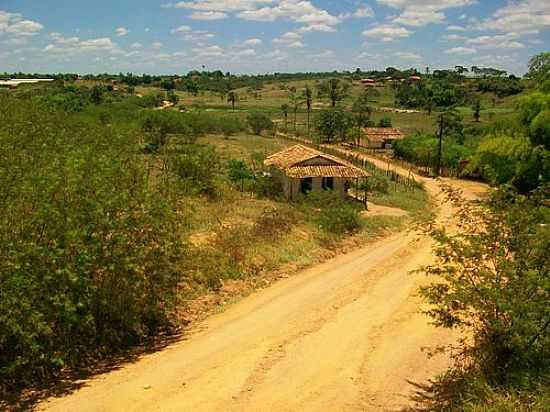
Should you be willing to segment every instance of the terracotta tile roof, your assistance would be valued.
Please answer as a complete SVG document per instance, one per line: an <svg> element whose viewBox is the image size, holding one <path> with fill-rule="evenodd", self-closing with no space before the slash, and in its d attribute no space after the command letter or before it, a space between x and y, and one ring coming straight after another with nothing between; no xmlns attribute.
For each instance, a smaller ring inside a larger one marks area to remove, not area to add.
<svg viewBox="0 0 550 412"><path fill-rule="evenodd" d="M371 142L382 142L386 140L400 140L405 137L401 130L397 128L364 128L364 131L368 140Z"/></svg>
<svg viewBox="0 0 550 412"><path fill-rule="evenodd" d="M369 177L370 174L348 162L333 156L329 155L308 147L299 144L283 150L266 158L264 164L268 166L274 166L282 169L288 177L296 178L319 177L328 177L351 178ZM318 158L321 162L318 164L311 164L310 162Z"/></svg>

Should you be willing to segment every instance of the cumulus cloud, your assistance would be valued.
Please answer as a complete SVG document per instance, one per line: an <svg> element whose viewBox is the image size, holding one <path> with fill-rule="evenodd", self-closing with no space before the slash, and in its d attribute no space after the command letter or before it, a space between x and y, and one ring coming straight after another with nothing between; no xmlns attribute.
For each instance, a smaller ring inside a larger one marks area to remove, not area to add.
<svg viewBox="0 0 550 412"><path fill-rule="evenodd" d="M446 50L444 54L454 55L469 55L476 54L477 50L473 48L461 47L457 47Z"/></svg>
<svg viewBox="0 0 550 412"><path fill-rule="evenodd" d="M117 36L122 37L128 35L129 31L129 30L123 27L120 27L115 30Z"/></svg>
<svg viewBox="0 0 550 412"><path fill-rule="evenodd" d="M517 40L519 39L520 35L519 33L512 32L507 34L490 36L488 35L468 39L467 43L483 49L521 49L525 47L525 45Z"/></svg>
<svg viewBox="0 0 550 412"><path fill-rule="evenodd" d="M151 45L152 48L155 49L160 49L164 46L163 43L159 42L153 42Z"/></svg>
<svg viewBox="0 0 550 412"><path fill-rule="evenodd" d="M262 40L257 38L251 38L244 41L243 44L249 46L258 46L262 44Z"/></svg>
<svg viewBox="0 0 550 412"><path fill-rule="evenodd" d="M11 13L4 11L0 10L0 34L3 32L13 36L33 36L38 34L44 27L41 23L30 20L23 19L22 15L18 13Z"/></svg>
<svg viewBox="0 0 550 412"><path fill-rule="evenodd" d="M438 24L443 23L447 20L444 11L448 9L462 7L476 4L478 0L376 0L379 4L400 10L400 14L392 20L395 23L409 26L420 27L430 24Z"/></svg>
<svg viewBox="0 0 550 412"><path fill-rule="evenodd" d="M190 18L196 20L204 20L209 21L225 19L229 17L226 13L217 11L196 11L196 12L191 13Z"/></svg>
<svg viewBox="0 0 550 412"><path fill-rule="evenodd" d="M302 39L303 36L301 34L294 32L287 32L277 38L273 39L273 43L276 44L288 44L293 43Z"/></svg>
<svg viewBox="0 0 550 412"><path fill-rule="evenodd" d="M396 52L392 54L395 55L393 56L406 60L420 60L424 59L420 55L410 52Z"/></svg>
<svg viewBox="0 0 550 412"><path fill-rule="evenodd" d="M550 2L547 0L521 0L517 1L510 1L503 7L498 9L491 17L480 22L475 28L482 30L495 30L505 32L511 31L524 33L544 29L550 27Z"/></svg>
<svg viewBox="0 0 550 412"><path fill-rule="evenodd" d="M59 54L77 54L100 52L123 53L114 42L108 37L82 40L77 37L73 37L67 38L58 33L51 33L50 36L52 37L53 43L47 45L43 50L45 52Z"/></svg>
<svg viewBox="0 0 550 412"><path fill-rule="evenodd" d="M363 18L374 17L374 13L373 9L369 6L361 6L354 12L342 13L338 16L340 19L359 18Z"/></svg>
<svg viewBox="0 0 550 412"><path fill-rule="evenodd" d="M378 39L385 42L390 42L396 39L401 38L406 38L410 36L413 32L405 28L396 25L386 24L381 24L383 25L378 25L370 29L364 31L361 33L365 36Z"/></svg>

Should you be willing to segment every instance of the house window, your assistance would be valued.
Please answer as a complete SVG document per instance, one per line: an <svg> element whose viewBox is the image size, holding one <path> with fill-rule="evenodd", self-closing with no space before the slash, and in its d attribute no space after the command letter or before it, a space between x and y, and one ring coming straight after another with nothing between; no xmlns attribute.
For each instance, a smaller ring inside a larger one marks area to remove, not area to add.
<svg viewBox="0 0 550 412"><path fill-rule="evenodd" d="M303 178L305 179L301 179L301 181L300 190L302 194L306 194L310 192L312 190L313 182L312 178Z"/></svg>
<svg viewBox="0 0 550 412"><path fill-rule="evenodd" d="M334 188L334 178L332 177L323 177L322 182L322 188L325 190L333 190Z"/></svg>

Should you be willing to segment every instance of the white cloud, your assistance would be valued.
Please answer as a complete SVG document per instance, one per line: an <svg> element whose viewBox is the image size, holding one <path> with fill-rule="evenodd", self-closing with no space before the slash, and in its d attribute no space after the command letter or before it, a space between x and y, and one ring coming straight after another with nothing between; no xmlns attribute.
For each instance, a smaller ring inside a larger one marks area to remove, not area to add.
<svg viewBox="0 0 550 412"><path fill-rule="evenodd" d="M448 34L450 35L443 35L442 38L444 40L454 41L465 40L468 38L462 35L452 34Z"/></svg>
<svg viewBox="0 0 550 412"><path fill-rule="evenodd" d="M363 35L369 37L378 39L385 42L390 42L398 38L406 38L410 36L413 32L405 28L396 25L382 24L369 29L362 32Z"/></svg>
<svg viewBox="0 0 550 412"><path fill-rule="evenodd" d="M64 44L69 45L74 44L78 44L80 41L79 37L68 37L68 38L63 36L59 33L55 32L51 33L50 32L50 36L55 43L60 44Z"/></svg>
<svg viewBox="0 0 550 412"><path fill-rule="evenodd" d="M299 0L278 0L278 4L271 7L266 7L255 9L248 9L242 11L236 15L243 19L248 20L266 22L271 22L285 18L295 22L304 24L306 31L335 31L334 27L342 22L342 20L323 9L319 9L309 1Z"/></svg>
<svg viewBox="0 0 550 412"><path fill-rule="evenodd" d="M51 36L54 42L54 43L47 45L43 50L44 52L56 54L80 54L102 52L119 53L123 53L113 41L109 38L101 38L82 40L76 37L70 38L65 38L58 33L52 33Z"/></svg>
<svg viewBox="0 0 550 412"><path fill-rule="evenodd" d="M159 42L153 42L151 45L152 48L155 49L159 49L163 47L163 43Z"/></svg>
<svg viewBox="0 0 550 412"><path fill-rule="evenodd" d="M190 26L186 25L181 25L183 26L180 26L171 30L171 33L175 34L176 33L187 33L192 31L192 29Z"/></svg>
<svg viewBox="0 0 550 412"><path fill-rule="evenodd" d="M209 21L225 19L229 17L226 13L217 11L196 11L196 12L191 13L190 18L196 20L204 20Z"/></svg>
<svg viewBox="0 0 550 412"><path fill-rule="evenodd" d="M251 10L263 5L275 3L275 0L190 0L186 1L182 1L175 3L171 3L160 5L164 8L175 8L196 10L203 11L212 11L227 12L247 10Z"/></svg>
<svg viewBox="0 0 550 412"><path fill-rule="evenodd" d="M410 52L396 52L392 54L395 55L393 56L406 60L420 60L424 59L420 55Z"/></svg>
<svg viewBox="0 0 550 412"><path fill-rule="evenodd" d="M295 32L286 32L281 36L272 40L273 44L288 44L293 43L302 39L303 35Z"/></svg>
<svg viewBox="0 0 550 412"><path fill-rule="evenodd" d="M213 46L198 48L193 48L192 51L198 55L196 56L203 57L219 57L224 55L224 49L217 45L213 45Z"/></svg>
<svg viewBox="0 0 550 412"><path fill-rule="evenodd" d="M359 18L363 18L374 17L374 13L373 9L369 6L360 6L355 12L351 13L352 12L344 13L343 13L338 16L340 19Z"/></svg>
<svg viewBox="0 0 550 412"><path fill-rule="evenodd" d="M140 48L144 47L143 46L141 43L137 42L133 43L132 43L130 47L135 49Z"/></svg>
<svg viewBox="0 0 550 412"><path fill-rule="evenodd" d="M489 36L487 35L469 39L466 42L477 47L485 49L521 49L526 46L518 41L520 34L518 33L512 32L502 35Z"/></svg>
<svg viewBox="0 0 550 412"><path fill-rule="evenodd" d="M500 8L489 18L484 20L475 27L481 30L495 30L505 32L513 31L523 33L550 27L550 2L547 0L519 0L515 1L509 1L504 7Z"/></svg>
<svg viewBox="0 0 550 412"><path fill-rule="evenodd" d="M116 44L112 42L111 38L98 38L94 39L82 41L77 45L80 47L95 50L111 50L116 48Z"/></svg>
<svg viewBox="0 0 550 412"><path fill-rule="evenodd" d="M262 44L262 40L257 38L251 38L249 39L244 41L243 44L249 46L258 46Z"/></svg>
<svg viewBox="0 0 550 412"><path fill-rule="evenodd" d="M477 50L472 48L462 47L457 47L446 50L444 54L454 55L469 55L476 54Z"/></svg>
<svg viewBox="0 0 550 412"><path fill-rule="evenodd" d="M237 51L235 54L236 56L245 57L255 56L256 55L256 51L253 49L245 49L243 50Z"/></svg>
<svg viewBox="0 0 550 412"><path fill-rule="evenodd" d="M17 13L10 13L0 10L0 34L4 32L10 35L17 36L33 36L38 34L44 27L42 24L31 20L24 20L21 14Z"/></svg>
<svg viewBox="0 0 550 412"><path fill-rule="evenodd" d="M392 8L399 9L401 13L397 17L393 18L392 22L410 26L419 27L434 23L437 24L443 23L447 20L444 11L451 8L455 8L467 6L477 3L477 0L377 0L378 3Z"/></svg>
<svg viewBox="0 0 550 412"><path fill-rule="evenodd" d="M129 30L123 27L120 27L115 30L117 36L122 37L128 35L129 31Z"/></svg>
<svg viewBox="0 0 550 412"><path fill-rule="evenodd" d="M326 50L324 51L316 54L312 54L308 55L308 58L317 60L330 59L331 59L335 57L335 52L332 50Z"/></svg>
<svg viewBox="0 0 550 412"><path fill-rule="evenodd" d="M306 46L300 41L296 41L287 45L288 48L302 48Z"/></svg>
<svg viewBox="0 0 550 412"><path fill-rule="evenodd" d="M466 31L466 29L464 27L455 25L449 25L447 28L448 31Z"/></svg>

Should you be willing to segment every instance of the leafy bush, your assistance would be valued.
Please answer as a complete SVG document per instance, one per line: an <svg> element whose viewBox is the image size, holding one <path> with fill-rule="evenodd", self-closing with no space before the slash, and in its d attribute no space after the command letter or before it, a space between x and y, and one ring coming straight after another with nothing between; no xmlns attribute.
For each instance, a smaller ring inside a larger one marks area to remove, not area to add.
<svg viewBox="0 0 550 412"><path fill-rule="evenodd" d="M451 236L442 229L433 230L432 235L438 243L436 264L423 269L426 273L434 276L434 283L422 288L421 294L433 305L428 312L438 326L449 328L464 329L472 339L463 341L454 375L447 376L450 380L462 384L460 380L469 374L488 388L483 394L476 393L474 398L489 398L493 389L497 392L531 390L550 376L550 321L548 315L548 300L550 296L550 286L548 277L550 237L549 225L550 212L546 204L550 188L544 187L526 197L520 196L508 190L496 191L483 208L468 205L463 199L450 191L450 197L458 210L459 232ZM466 394L472 387L456 387L457 395L451 397L455 404L443 410L464 410L465 400L470 399ZM548 386L546 381L546 393L548 398Z"/></svg>
<svg viewBox="0 0 550 412"><path fill-rule="evenodd" d="M370 192L376 192L384 194L388 193L390 182L388 178L384 176L377 175L373 175L368 178L364 184L362 185L361 190L366 190Z"/></svg>
<svg viewBox="0 0 550 412"><path fill-rule="evenodd" d="M283 181L283 174L280 170L275 168L271 168L269 172L263 172L256 176L254 187L254 190L258 198L264 198L277 199L281 197L284 192Z"/></svg>
<svg viewBox="0 0 550 412"><path fill-rule="evenodd" d="M133 142L124 134L96 123L79 124L63 113L44 112L38 105L1 96L0 116L10 121L0 123L0 183L3 189L0 199L0 337L0 382L4 385L27 382L50 376L58 369L82 364L90 357L98 357L138 342L167 324L167 316L175 301L177 286L181 279L180 264L185 248L175 229L179 224L168 201L149 188L146 167L132 152Z"/></svg>
<svg viewBox="0 0 550 412"><path fill-rule="evenodd" d="M244 187L245 181L253 179L254 176L252 171L243 160L230 160L228 166L228 174L229 178L233 183L240 184L241 191L244 191Z"/></svg>
<svg viewBox="0 0 550 412"><path fill-rule="evenodd" d="M379 120L378 127L385 128L391 128L392 126L392 121L390 117L385 117Z"/></svg>
<svg viewBox="0 0 550 412"><path fill-rule="evenodd" d="M436 164L438 153L439 142L438 138L433 135L423 134L417 134L395 142L394 147L395 153L398 157L421 166L428 166L432 167ZM469 149L464 146L455 143L443 141L442 166L446 168L458 168L462 160L466 159L471 153Z"/></svg>
<svg viewBox="0 0 550 412"><path fill-rule="evenodd" d="M533 120L530 125L530 134L533 145L542 145L546 150L550 150L550 109L547 109L540 112Z"/></svg>
<svg viewBox="0 0 550 412"><path fill-rule="evenodd" d="M296 220L290 209L284 211L279 208L268 208L270 209L265 209L255 223L254 228L254 234L259 237L268 238L272 240L276 240L290 232Z"/></svg>
<svg viewBox="0 0 550 412"><path fill-rule="evenodd" d="M313 221L325 232L332 235L340 235L357 232L362 228L362 222L359 213L360 209L357 204L341 199L339 195L329 190L324 192L312 192L305 196L303 196L301 201L310 207L313 207L316 211L313 216Z"/></svg>
<svg viewBox="0 0 550 412"><path fill-rule="evenodd" d="M252 113L248 115L247 119L248 123L252 130L254 134L259 135L265 130L271 130L273 127L273 123L270 118L270 117L265 114L256 112L257 113Z"/></svg>
<svg viewBox="0 0 550 412"><path fill-rule="evenodd" d="M539 185L539 176L543 177L547 175L549 166L547 158L549 157L543 152L533 158L535 154L529 140L525 137L521 137L499 136L501 137L489 138L480 144L471 159L466 169L466 173L478 174L493 185L499 185L507 183L514 184L518 190L525 192L530 190ZM525 177L529 175L533 178L531 180Z"/></svg>
<svg viewBox="0 0 550 412"><path fill-rule="evenodd" d="M204 194L214 198L217 194L217 187L216 180L220 167L220 161L219 157L213 148L209 146L190 145L183 148L179 153L175 154L171 157L171 169L181 180L185 187L187 192Z"/></svg>

